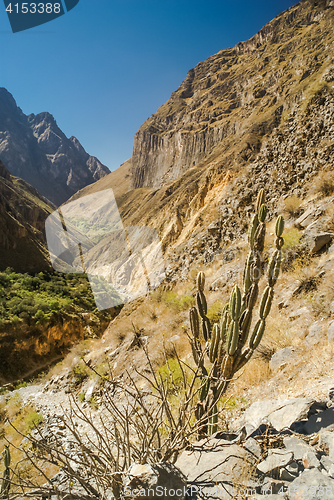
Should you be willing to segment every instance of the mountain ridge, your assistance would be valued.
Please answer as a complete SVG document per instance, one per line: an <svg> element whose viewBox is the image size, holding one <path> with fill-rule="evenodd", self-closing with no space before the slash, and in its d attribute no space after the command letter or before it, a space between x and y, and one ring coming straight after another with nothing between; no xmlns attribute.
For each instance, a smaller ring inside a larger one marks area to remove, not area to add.
<svg viewBox="0 0 334 500"><path fill-rule="evenodd" d="M13 96L5 88L0 88L0 158L12 174L22 178L32 185L44 196L58 206L62 203L85 185L91 184L110 172L108 168L95 157L88 154L78 140L73 135L69 138L62 132L53 116L47 112L25 115L17 105Z"/></svg>
<svg viewBox="0 0 334 500"><path fill-rule="evenodd" d="M255 157L261 146L261 137L271 132L279 123L283 114L289 108L300 91L328 61L330 50L325 50L326 42L333 43L332 33L333 2L326 0L319 2L305 0L281 13L247 41L240 42L232 48L224 49L189 70L187 76L168 101L159 108L135 133L132 158L133 168L133 187L147 187L156 189L178 178L188 169L206 163L210 155L214 158L224 156L225 164L230 168L242 166ZM236 150L227 159L225 154L232 146ZM309 49L314 42L317 48ZM319 28L322 38L316 33Z"/></svg>

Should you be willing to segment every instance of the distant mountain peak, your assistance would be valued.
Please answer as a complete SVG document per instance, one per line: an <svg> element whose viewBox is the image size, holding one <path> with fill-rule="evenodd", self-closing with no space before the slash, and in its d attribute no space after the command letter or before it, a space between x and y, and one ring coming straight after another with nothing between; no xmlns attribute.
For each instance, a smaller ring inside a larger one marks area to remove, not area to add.
<svg viewBox="0 0 334 500"><path fill-rule="evenodd" d="M12 175L20 177L36 188L41 194L57 205L62 204L75 193L79 190L110 173L109 169L95 157L89 155L75 137L67 138L58 125L56 120L52 114L46 111L37 114L31 113L27 117L17 105L13 96L4 88L0 88L0 157Z"/></svg>

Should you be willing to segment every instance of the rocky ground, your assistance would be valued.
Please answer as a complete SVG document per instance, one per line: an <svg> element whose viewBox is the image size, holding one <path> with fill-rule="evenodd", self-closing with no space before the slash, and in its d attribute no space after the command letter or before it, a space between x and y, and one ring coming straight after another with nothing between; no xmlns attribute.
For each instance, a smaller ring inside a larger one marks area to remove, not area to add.
<svg viewBox="0 0 334 500"><path fill-rule="evenodd" d="M117 498L111 490L106 499L123 498L124 493L135 487L140 490L160 487L183 490L179 496L171 494L162 498L222 499L235 497L240 498L261 498L267 496L297 500L305 497L313 499L334 499L334 398L333 394L334 376L303 388L308 397L301 397L291 393L292 398L266 399L255 402L230 424L230 432L219 431L211 437L192 444L179 457L175 465L165 465L132 467L123 479L123 488ZM33 431L32 436L49 442L60 443L66 449L71 446L73 439L64 423L63 416L70 411L71 403L66 388L66 378L57 376L46 384L34 385L17 390L24 404L31 404L43 414L44 420L38 431ZM61 472L51 480L53 485L65 490L68 486L65 473ZM78 418L76 424L78 432L83 435L91 432L91 427ZM78 485L73 491L82 498L89 498L86 492ZM98 422L99 410L90 410L90 416ZM78 403L82 408L89 407L87 402ZM139 496L125 496L124 498L143 498L143 493ZM87 389L88 397L92 391L92 385ZM73 459L80 452L73 450Z"/></svg>

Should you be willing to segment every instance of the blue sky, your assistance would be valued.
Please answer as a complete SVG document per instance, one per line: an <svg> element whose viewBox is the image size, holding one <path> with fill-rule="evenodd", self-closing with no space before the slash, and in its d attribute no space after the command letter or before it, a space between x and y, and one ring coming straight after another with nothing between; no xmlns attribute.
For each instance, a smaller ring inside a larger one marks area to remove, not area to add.
<svg viewBox="0 0 334 500"><path fill-rule="evenodd" d="M1 62L0 85L12 93L18 104L26 114L48 111L54 115L58 124L67 136L75 135L89 153L96 156L112 170L132 155L133 136L142 123L166 101L186 76L188 70L201 61L223 49L249 38L276 15L296 3L296 1L280 0L227 1L223 0L81 0L73 10L49 23L20 33L12 34L2 0L0 0L0 22Z"/></svg>

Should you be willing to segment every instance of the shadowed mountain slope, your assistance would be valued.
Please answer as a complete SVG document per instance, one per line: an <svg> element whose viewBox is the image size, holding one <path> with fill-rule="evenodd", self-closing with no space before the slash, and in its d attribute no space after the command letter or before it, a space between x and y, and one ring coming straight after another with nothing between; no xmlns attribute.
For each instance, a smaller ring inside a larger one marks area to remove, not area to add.
<svg viewBox="0 0 334 500"><path fill-rule="evenodd" d="M12 267L17 271L26 272L39 271L50 268L50 264L46 247L44 232L44 224L47 217L55 208L32 187L20 178L12 176L0 160L0 270L4 270L7 267Z"/></svg>

